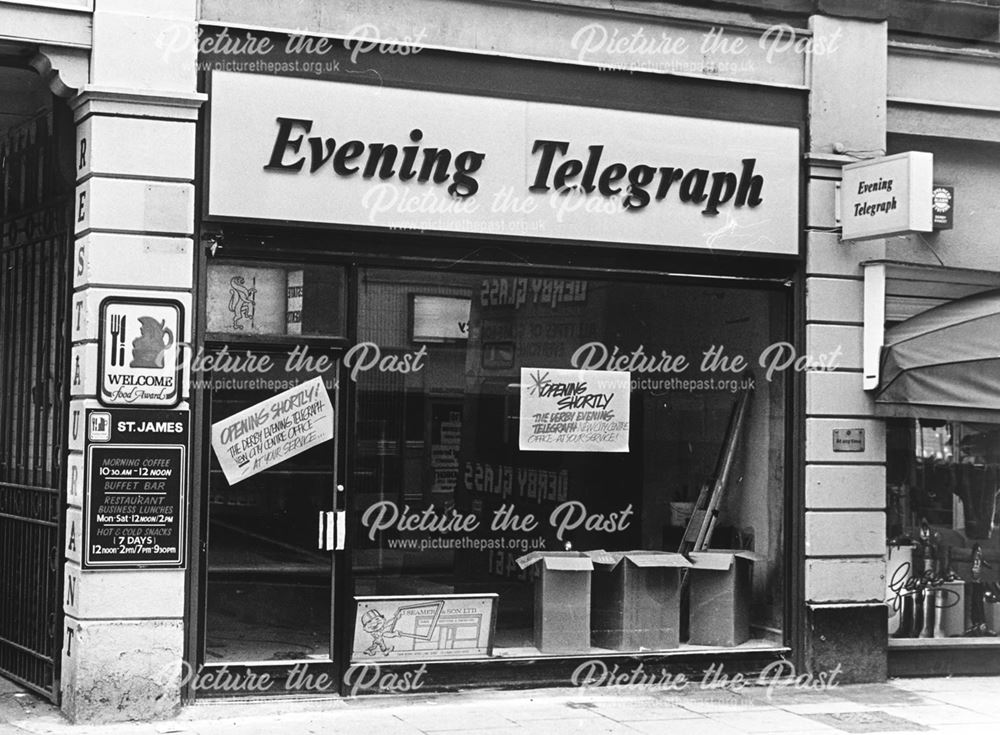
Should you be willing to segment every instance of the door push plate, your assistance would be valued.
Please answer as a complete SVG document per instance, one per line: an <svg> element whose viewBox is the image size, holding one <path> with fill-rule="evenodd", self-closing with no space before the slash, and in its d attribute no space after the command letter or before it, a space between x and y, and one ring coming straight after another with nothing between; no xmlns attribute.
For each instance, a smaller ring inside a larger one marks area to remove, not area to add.
<svg viewBox="0 0 1000 735"><path fill-rule="evenodd" d="M345 550L346 534L346 511L335 511L335 550L340 551Z"/></svg>
<svg viewBox="0 0 1000 735"><path fill-rule="evenodd" d="M334 529L335 525L335 511L319 511L318 534L318 550L333 550L335 533Z"/></svg>
<svg viewBox="0 0 1000 735"><path fill-rule="evenodd" d="M346 533L346 511L320 511L318 522L318 549L330 551L334 550L339 551L345 549Z"/></svg>

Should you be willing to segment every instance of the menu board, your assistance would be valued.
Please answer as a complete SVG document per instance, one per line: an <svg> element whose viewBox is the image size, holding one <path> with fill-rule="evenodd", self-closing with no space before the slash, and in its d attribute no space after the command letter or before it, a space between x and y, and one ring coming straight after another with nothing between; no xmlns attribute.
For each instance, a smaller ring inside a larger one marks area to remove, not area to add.
<svg viewBox="0 0 1000 735"><path fill-rule="evenodd" d="M87 413L87 439L86 444L87 484L84 502L85 531L82 568L120 569L142 567L184 568L187 455L189 416L187 411L116 409L99 410L90 409Z"/></svg>

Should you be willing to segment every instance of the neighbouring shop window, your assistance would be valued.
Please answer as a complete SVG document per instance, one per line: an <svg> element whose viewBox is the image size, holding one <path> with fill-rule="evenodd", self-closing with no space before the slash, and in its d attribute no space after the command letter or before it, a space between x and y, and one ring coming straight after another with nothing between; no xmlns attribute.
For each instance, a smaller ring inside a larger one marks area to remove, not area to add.
<svg viewBox="0 0 1000 735"><path fill-rule="evenodd" d="M968 638L996 638L1000 625L1000 537L998 533L997 497L1000 490L1000 425L936 420L896 419L887 422L887 601L889 608L889 633L892 639L935 639L942 645L967 643Z"/></svg>
<svg viewBox="0 0 1000 735"><path fill-rule="evenodd" d="M355 382L356 439L351 467L350 552L355 596L381 599L408 595L405 601L358 601L355 660L459 657L475 648L477 629L490 624L488 600L495 596L493 656L766 646L783 643L786 369L787 299L785 290L522 275L361 269L358 284L358 343L345 357L345 377ZM722 471L728 479L717 496L718 516L710 534L712 552L693 569L678 552L702 488L712 488ZM551 395L555 390L565 403L548 412L526 415L522 371ZM521 447L523 422L554 438L538 450ZM459 608L451 595L472 596L473 601ZM626 372L621 378L583 370Z"/></svg>
<svg viewBox="0 0 1000 735"><path fill-rule="evenodd" d="M207 273L207 329L209 333L245 336L344 336L344 307L346 295L344 269L312 265L266 266L227 262L210 262Z"/></svg>

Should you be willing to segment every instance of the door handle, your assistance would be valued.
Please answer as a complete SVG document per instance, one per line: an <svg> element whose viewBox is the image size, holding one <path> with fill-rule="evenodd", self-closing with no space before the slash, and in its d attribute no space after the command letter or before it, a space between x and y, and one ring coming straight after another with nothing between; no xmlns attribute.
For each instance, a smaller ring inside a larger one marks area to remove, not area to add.
<svg viewBox="0 0 1000 735"><path fill-rule="evenodd" d="M341 551L345 549L346 541L346 511L319 511L317 549L328 551Z"/></svg>
<svg viewBox="0 0 1000 735"><path fill-rule="evenodd" d="M335 511L319 511L317 549L329 551L334 549L335 533Z"/></svg>
<svg viewBox="0 0 1000 735"><path fill-rule="evenodd" d="M345 550L346 540L346 511L335 511L335 550L340 551Z"/></svg>

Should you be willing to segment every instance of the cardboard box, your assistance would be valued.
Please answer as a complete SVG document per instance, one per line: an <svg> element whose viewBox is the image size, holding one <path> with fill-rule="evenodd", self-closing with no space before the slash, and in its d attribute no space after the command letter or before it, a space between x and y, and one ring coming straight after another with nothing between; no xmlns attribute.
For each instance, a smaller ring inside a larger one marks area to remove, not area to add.
<svg viewBox="0 0 1000 735"><path fill-rule="evenodd" d="M536 570L534 594L534 644L543 653L584 653L590 650L591 623L590 610L592 560L586 553L571 552L533 552L516 560L519 566L524 569L534 565Z"/></svg>
<svg viewBox="0 0 1000 735"><path fill-rule="evenodd" d="M592 641L595 646L622 651L659 650L677 648L679 644L680 612L679 599L680 571L692 565L681 554L659 551L631 551L627 552L590 552L595 568L592 585L591 612L593 630Z"/></svg>
<svg viewBox="0 0 1000 735"><path fill-rule="evenodd" d="M692 552L690 556L694 563L690 574L689 643L698 645L717 646L736 646L749 639L749 617L752 589L752 570L753 562L762 558L753 552L737 550L709 550L701 552Z"/></svg>

